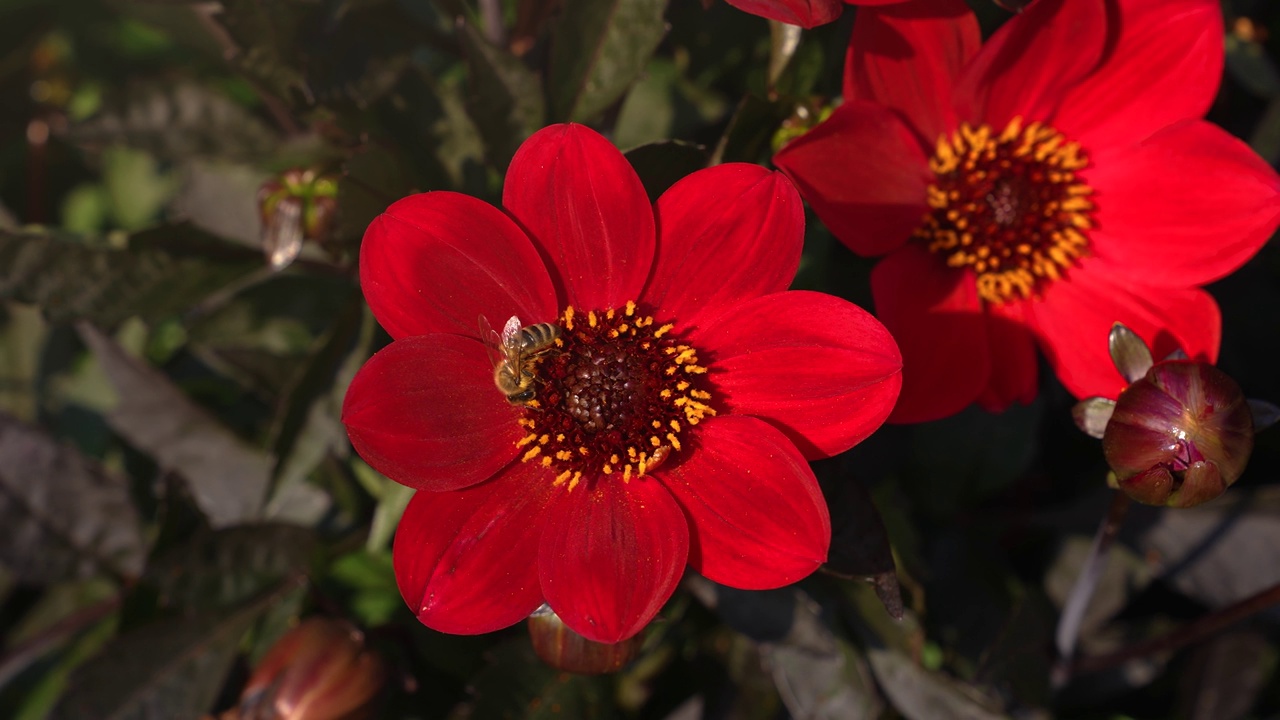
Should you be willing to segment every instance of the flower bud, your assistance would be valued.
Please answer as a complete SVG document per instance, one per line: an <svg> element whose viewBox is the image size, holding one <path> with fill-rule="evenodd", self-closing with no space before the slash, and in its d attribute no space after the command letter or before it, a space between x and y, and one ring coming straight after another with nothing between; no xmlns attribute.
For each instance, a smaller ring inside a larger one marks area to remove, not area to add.
<svg viewBox="0 0 1280 720"><path fill-rule="evenodd" d="M618 644L599 643L586 639L566 626L556 614L545 606L528 618L528 628L535 652L544 662L560 670L581 674L598 674L614 672L620 669L636 656L643 642L643 632Z"/></svg>
<svg viewBox="0 0 1280 720"><path fill-rule="evenodd" d="M377 654L365 648L363 634L351 624L341 620L313 617L304 621L281 637L264 656L242 692L238 709L240 720L332 720L350 717L352 713L368 706L383 685L386 677L386 666Z"/></svg>
<svg viewBox="0 0 1280 720"><path fill-rule="evenodd" d="M1242 474L1253 446L1253 423L1251 410L1235 380L1211 365L1188 361L1176 360L1155 363L1146 374L1121 392L1103 434L1103 451L1119 488L1135 500L1148 504L1187 508L1220 496Z"/></svg>
<svg viewBox="0 0 1280 720"><path fill-rule="evenodd" d="M294 168L264 183L259 190L258 197L262 228L262 245L271 267L277 271L290 264L300 252L304 239L323 244L330 242L337 206L337 181L333 176L318 175L313 171Z"/></svg>

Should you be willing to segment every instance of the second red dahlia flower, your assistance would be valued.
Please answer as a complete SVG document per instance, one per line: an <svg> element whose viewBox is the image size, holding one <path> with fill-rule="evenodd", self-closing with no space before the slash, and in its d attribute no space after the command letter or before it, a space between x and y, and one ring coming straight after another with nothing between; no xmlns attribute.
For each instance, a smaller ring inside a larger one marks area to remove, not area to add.
<svg viewBox="0 0 1280 720"><path fill-rule="evenodd" d="M804 225L800 198L786 177L753 165L727 164L695 173L671 187L652 207L634 170L608 141L581 125L560 125L536 133L515 155L504 184L503 210L450 191L415 195L394 204L367 230L361 250L361 283L374 314L395 340L360 369L346 396L342 420L359 455L391 479L419 489L401 520L394 547L395 571L403 596L423 623L441 631L467 635L512 626L546 602L571 629L591 640L614 643L638 633L670 596L687 565L720 584L749 589L777 587L803 578L824 561L831 536L828 512L807 460L842 452L870 434L889 415L900 386L900 356L886 329L863 309L825 294L785 291L798 266ZM476 320L483 315L497 328L513 316L519 325L555 323L560 337L519 361L535 397L513 403L499 387Z"/></svg>
<svg viewBox="0 0 1280 720"><path fill-rule="evenodd" d="M1036 395L1036 345L1073 395L1116 397L1124 384L1098 341L1116 321L1133 328L1161 357L1180 346L1194 359L1216 360L1221 321L1215 301L1199 287L1234 271L1258 250L1280 222L1280 177L1243 143L1201 118L1216 95L1224 58L1221 10L1216 0L1036 0L982 44L976 19L961 0L915 0L904 4L859 10L845 67L845 103L817 128L784 148L775 158L833 233L859 255L887 255L873 270L872 289L878 315L896 336L904 356L904 388L891 420L909 422L949 416L974 401L996 410Z"/></svg>

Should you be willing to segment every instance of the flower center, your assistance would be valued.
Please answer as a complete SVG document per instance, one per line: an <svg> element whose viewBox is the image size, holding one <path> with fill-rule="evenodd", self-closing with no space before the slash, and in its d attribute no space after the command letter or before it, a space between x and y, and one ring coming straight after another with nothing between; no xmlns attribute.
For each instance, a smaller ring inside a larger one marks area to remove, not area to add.
<svg viewBox="0 0 1280 720"><path fill-rule="evenodd" d="M1093 228L1091 188L1079 180L1077 173L1088 166L1088 160L1077 142L1067 142L1063 134L1037 121L1023 127L1022 117L1015 117L999 135L985 124L974 128L965 123L950 137L940 138L930 166L936 177L928 189L929 210L915 236L926 241L929 250L942 256L949 267L974 269L979 296L989 303L1001 303L1017 297L1030 298L1048 283L1060 278L1088 249L1087 231Z"/></svg>
<svg viewBox="0 0 1280 720"><path fill-rule="evenodd" d="M708 405L711 395L702 386L707 367L699 365L696 350L672 336L673 324L657 325L652 316L642 315L633 301L622 308L588 312L585 319L569 306L560 317L562 335L556 346L540 356L536 369L538 381L537 397L518 421L529 432L516 444L525 450L521 460L556 470L556 485L567 483L571 491L584 477L619 474L624 481L647 474L682 447L682 432L716 412Z"/></svg>

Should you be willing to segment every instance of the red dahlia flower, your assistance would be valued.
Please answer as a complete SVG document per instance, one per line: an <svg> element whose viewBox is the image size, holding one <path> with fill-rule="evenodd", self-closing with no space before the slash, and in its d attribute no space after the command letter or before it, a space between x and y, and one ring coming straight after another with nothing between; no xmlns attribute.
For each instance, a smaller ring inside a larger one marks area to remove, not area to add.
<svg viewBox="0 0 1280 720"><path fill-rule="evenodd" d="M806 28L811 28L831 22L838 18L846 4L857 5L881 5L897 3L904 0L725 0L731 5L743 11L769 19Z"/></svg>
<svg viewBox="0 0 1280 720"><path fill-rule="evenodd" d="M806 576L825 560L830 533L828 512L807 460L844 451L870 434L888 415L900 388L900 356L888 332L864 310L830 295L786 290L799 264L803 227L802 201L786 177L753 165L728 164L697 172L674 185L652 207L634 170L607 140L582 125L559 125L542 130L524 143L508 168L502 211L469 196L436 191L399 200L369 226L361 250L360 277L370 308L395 341L371 358L352 381L342 418L359 455L385 475L419 490L401 520L394 546L394 569L402 594L424 624L449 633L482 633L515 624L546 602L571 629L591 640L614 643L638 633L671 595L687 564L714 581L749 590L781 586ZM495 385L495 372L476 326L479 317L559 325L560 338L521 363L533 377L534 400L515 405Z"/></svg>
<svg viewBox="0 0 1280 720"><path fill-rule="evenodd" d="M1244 144L1201 118L1215 96L1224 57L1221 11L1216 0L1036 0L982 45L976 20L961 0L920 0L858 11L845 72L845 103L824 123L783 149L775 158L833 233L858 254L887 256L873 271L871 282L878 315L894 334L903 351L905 386L891 421L920 421L951 415L975 400L994 410L1033 398L1037 390L1035 345L1040 345L1061 381L1076 396L1116 397L1125 384L1098 341L1116 321L1131 327L1162 357L1180 345L1194 359L1216 360L1221 320L1213 298L1198 287L1234 271L1258 250L1280 222L1280 177Z"/></svg>

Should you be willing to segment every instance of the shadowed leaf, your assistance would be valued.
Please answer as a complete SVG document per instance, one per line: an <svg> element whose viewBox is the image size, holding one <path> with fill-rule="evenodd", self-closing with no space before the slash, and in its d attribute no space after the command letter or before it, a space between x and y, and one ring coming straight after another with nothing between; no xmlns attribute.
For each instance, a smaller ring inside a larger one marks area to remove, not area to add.
<svg viewBox="0 0 1280 720"><path fill-rule="evenodd" d="M1115 323L1109 335L1109 346L1111 358L1117 369L1128 383L1132 383L1143 377L1153 365L1153 359L1150 350L1142 339L1130 329L1119 323Z"/></svg>
<svg viewBox="0 0 1280 720"><path fill-rule="evenodd" d="M162 373L127 353L109 337L90 325L80 322L77 329L117 391L120 401L107 415L107 421L115 431L140 450L152 456L162 468L179 473L188 483L195 499L214 527L227 526L259 515L263 503L271 466L270 458L244 443L204 410L193 403Z"/></svg>
<svg viewBox="0 0 1280 720"><path fill-rule="evenodd" d="M149 323L185 310L212 293L247 275L262 264L254 252L219 241L186 224L151 229L130 237L129 250L90 246L45 234L0 232L0 296L40 306L46 317L57 323L83 318L109 330L135 314Z"/></svg>
<svg viewBox="0 0 1280 720"><path fill-rule="evenodd" d="M467 108L485 143L487 157L493 165L505 168L521 143L544 125L546 114L540 79L517 58L485 40L473 26L464 23L459 29L458 35L465 54L469 71L470 89Z"/></svg>
<svg viewBox="0 0 1280 720"><path fill-rule="evenodd" d="M590 720L615 717L619 715L611 699L612 690L607 677L575 675L556 670L542 663L536 656L528 639L521 638L507 643L495 650L490 665L475 676L473 686L475 698L469 717L479 719L490 718L520 718L526 720L537 720L555 718L580 718Z"/></svg>
<svg viewBox="0 0 1280 720"><path fill-rule="evenodd" d="M1078 428L1089 436L1099 439L1103 437L1108 423L1115 408L1115 401L1104 397L1092 397L1077 403L1072 409L1072 416Z"/></svg>
<svg viewBox="0 0 1280 720"><path fill-rule="evenodd" d="M548 80L552 120L584 122L591 119L619 99L643 69L667 31L663 16L668 0L565 0L558 24L554 27Z"/></svg>
<svg viewBox="0 0 1280 720"><path fill-rule="evenodd" d="M73 447L57 443L50 435L0 412L0 562L21 581L42 584L106 572L119 577L132 578L141 573L146 550L137 513L130 500L126 480L103 470Z"/></svg>
<svg viewBox="0 0 1280 720"><path fill-rule="evenodd" d="M869 580L891 617L901 619L903 612L903 605L891 546L885 526L870 494L862 482L854 478L845 477L822 483L832 515L832 540L825 568L836 575Z"/></svg>
<svg viewBox="0 0 1280 720"><path fill-rule="evenodd" d="M673 140L646 144L626 151L625 156L641 179L651 202L656 201L658 197L677 181L698 170L706 167L709 157L706 149L699 145Z"/></svg>
<svg viewBox="0 0 1280 720"><path fill-rule="evenodd" d="M1194 651L1179 685L1180 691L1178 717L1190 720L1239 720L1248 716L1267 685L1275 664L1275 650L1269 646L1264 636L1246 631L1237 631L1211 638Z"/></svg>
<svg viewBox="0 0 1280 720"><path fill-rule="evenodd" d="M158 588L160 603L188 610L212 610L233 606L254 596L291 575L304 572L317 544L315 534L307 528L282 524L255 524L199 533L189 541L162 556L147 569L146 580Z"/></svg>
<svg viewBox="0 0 1280 720"><path fill-rule="evenodd" d="M125 720L157 718L196 718L209 711L244 635L253 622L275 599L274 595L253 601L229 614L212 614L162 620L125 633L108 645L100 654L73 673L67 693L49 716L57 720Z"/></svg>
<svg viewBox="0 0 1280 720"><path fill-rule="evenodd" d="M171 162L188 159L195 156L215 156L224 161L257 161L277 147L280 139L273 130L242 106L213 88L190 82L171 85L141 84L130 87L102 111L90 119L72 126L68 132L68 140L83 145L121 144L146 151L159 159Z"/></svg>

